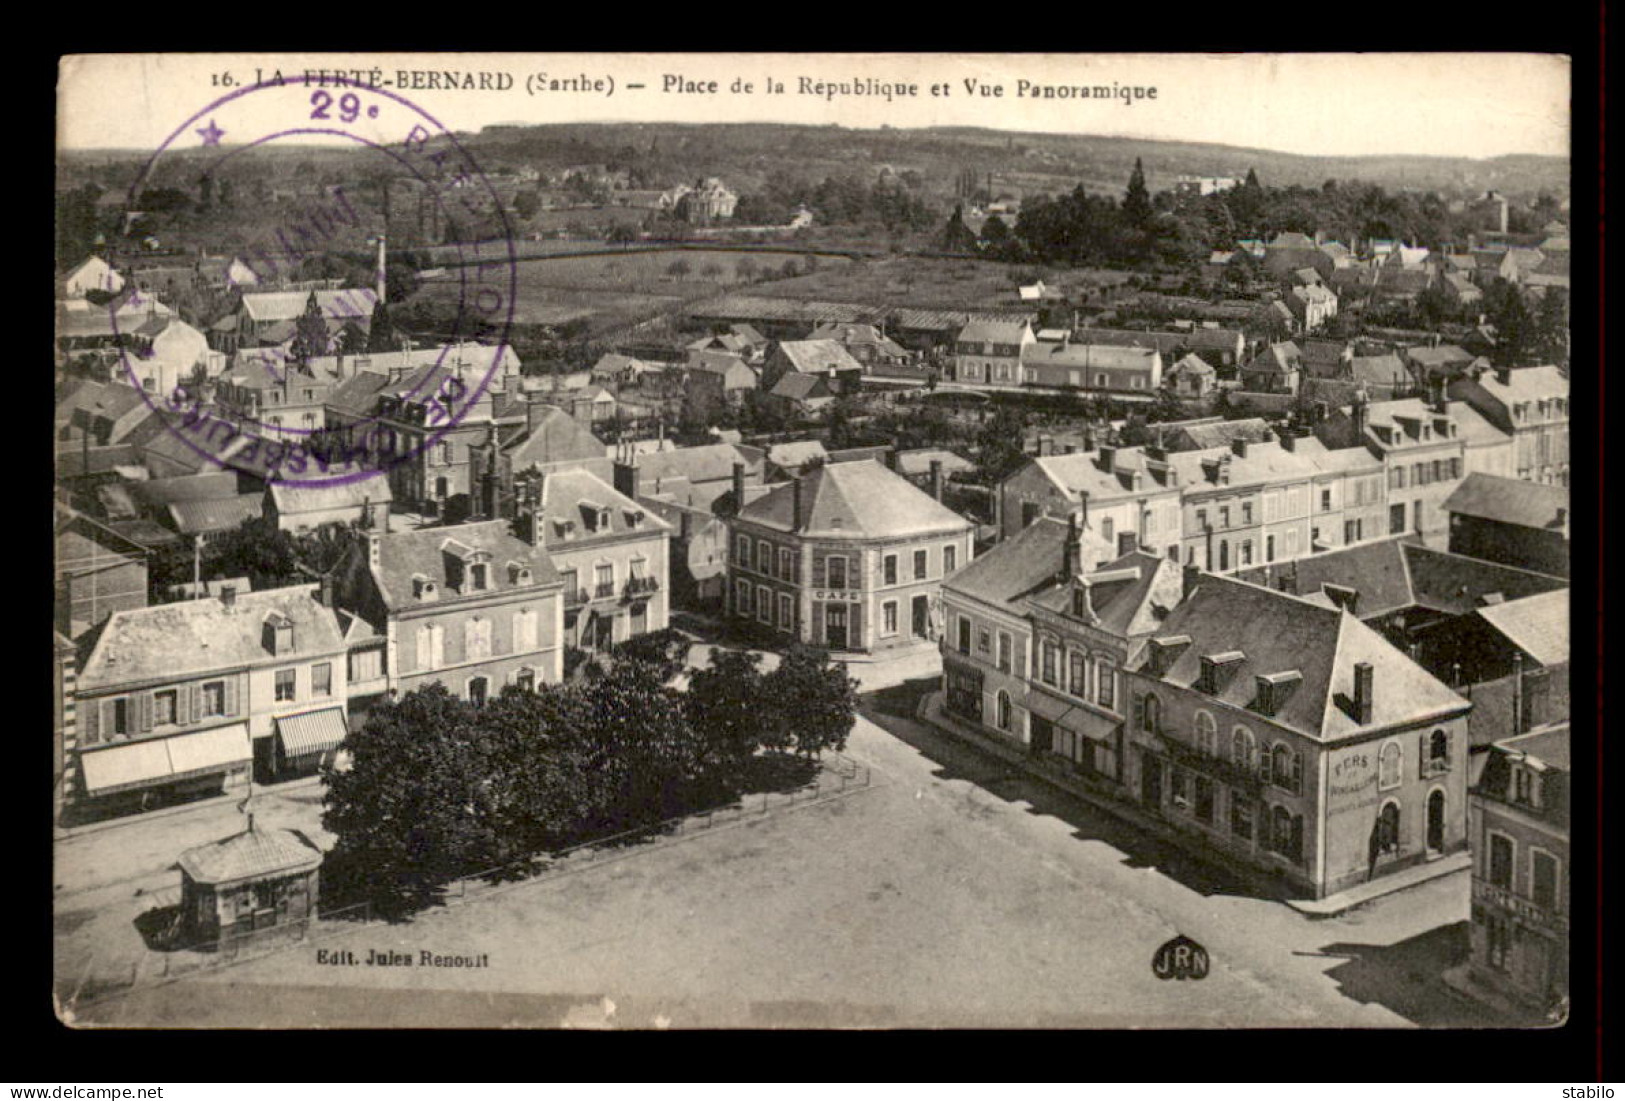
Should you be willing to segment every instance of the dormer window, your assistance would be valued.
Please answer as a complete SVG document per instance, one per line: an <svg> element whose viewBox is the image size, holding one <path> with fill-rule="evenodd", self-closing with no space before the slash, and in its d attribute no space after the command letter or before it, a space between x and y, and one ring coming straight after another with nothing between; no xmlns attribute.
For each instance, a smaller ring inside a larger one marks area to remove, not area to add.
<svg viewBox="0 0 1625 1101"><path fill-rule="evenodd" d="M1237 650L1217 654L1205 655L1201 657L1200 677L1197 686L1199 690L1211 694L1216 694L1224 690L1236 670L1246 656Z"/></svg>
<svg viewBox="0 0 1625 1101"><path fill-rule="evenodd" d="M508 572L511 584L530 585L533 577L531 569L517 562L508 562Z"/></svg>
<svg viewBox="0 0 1625 1101"><path fill-rule="evenodd" d="M284 655L292 652L294 648L294 624L288 617L273 611L265 619L264 642L266 648L272 655Z"/></svg>
<svg viewBox="0 0 1625 1101"><path fill-rule="evenodd" d="M483 563L477 563L469 566L469 586L471 591L485 591L489 586L489 567Z"/></svg>
<svg viewBox="0 0 1625 1101"><path fill-rule="evenodd" d="M606 507L600 509L597 515L597 526L598 530L608 530L611 525L611 510Z"/></svg>
<svg viewBox="0 0 1625 1101"><path fill-rule="evenodd" d="M431 601L437 599L438 594L435 582L423 575L414 575L413 582L414 597L423 601Z"/></svg>

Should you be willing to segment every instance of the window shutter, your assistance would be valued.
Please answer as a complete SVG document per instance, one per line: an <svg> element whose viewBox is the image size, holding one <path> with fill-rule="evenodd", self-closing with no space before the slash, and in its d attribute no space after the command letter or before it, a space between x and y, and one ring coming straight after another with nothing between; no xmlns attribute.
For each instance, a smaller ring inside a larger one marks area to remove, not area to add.
<svg viewBox="0 0 1625 1101"><path fill-rule="evenodd" d="M825 560L823 556L814 555L812 561L812 584L814 588L822 588L825 584Z"/></svg>
<svg viewBox="0 0 1625 1101"><path fill-rule="evenodd" d="M1133 713L1133 728L1144 730L1145 699L1143 695L1135 694L1132 699Z"/></svg>
<svg viewBox="0 0 1625 1101"><path fill-rule="evenodd" d="M1302 794L1302 754L1296 751L1292 754L1291 761L1292 789L1297 794Z"/></svg>
<svg viewBox="0 0 1625 1101"><path fill-rule="evenodd" d="M1289 854L1295 860L1301 861L1303 848L1303 827L1304 821L1302 815L1295 815L1291 821L1290 847Z"/></svg>
<svg viewBox="0 0 1625 1101"><path fill-rule="evenodd" d="M223 696L224 700L223 707L225 715L229 717L235 717L238 711L237 698L237 685L235 676L228 676L224 681L224 687Z"/></svg>
<svg viewBox="0 0 1625 1101"><path fill-rule="evenodd" d="M863 604L849 604L849 616L851 627L851 645L856 649L862 649L864 645L864 625Z"/></svg>
<svg viewBox="0 0 1625 1101"><path fill-rule="evenodd" d="M1418 752L1417 756L1418 766L1418 778L1421 779L1425 774L1426 763L1428 759L1428 754L1427 735L1423 733L1418 733Z"/></svg>
<svg viewBox="0 0 1625 1101"><path fill-rule="evenodd" d="M140 732L147 732L152 729L153 721L153 696L151 692L142 692L136 698L136 704L138 712L138 724Z"/></svg>
<svg viewBox="0 0 1625 1101"><path fill-rule="evenodd" d="M1269 784L1272 780L1272 747L1265 744L1260 746L1260 758L1259 769L1262 781Z"/></svg>
<svg viewBox="0 0 1625 1101"><path fill-rule="evenodd" d="M80 744L95 744L99 737L102 701L98 701L80 707L78 711L80 731Z"/></svg>
<svg viewBox="0 0 1625 1101"><path fill-rule="evenodd" d="M176 688L175 721L180 726L191 722L193 717L192 701L195 689L195 685L181 685Z"/></svg>

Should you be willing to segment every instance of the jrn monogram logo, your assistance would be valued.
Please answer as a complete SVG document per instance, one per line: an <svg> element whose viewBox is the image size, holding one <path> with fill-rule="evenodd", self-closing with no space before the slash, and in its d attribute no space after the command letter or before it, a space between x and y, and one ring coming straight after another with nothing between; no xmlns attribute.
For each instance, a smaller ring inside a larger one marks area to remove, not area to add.
<svg viewBox="0 0 1625 1101"><path fill-rule="evenodd" d="M1152 969L1159 979L1198 980L1205 978L1209 970L1209 957L1205 948L1189 937L1179 935L1163 944L1153 957Z"/></svg>

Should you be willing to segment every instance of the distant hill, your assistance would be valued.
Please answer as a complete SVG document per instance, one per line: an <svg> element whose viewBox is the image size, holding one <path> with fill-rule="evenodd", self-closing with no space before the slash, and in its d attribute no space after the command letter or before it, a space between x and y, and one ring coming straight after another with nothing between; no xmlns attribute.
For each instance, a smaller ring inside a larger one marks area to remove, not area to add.
<svg viewBox="0 0 1625 1101"><path fill-rule="evenodd" d="M1005 184L1003 177L1023 177L1057 191L1079 184L1117 191L1123 187L1136 157L1143 159L1151 190L1166 190L1179 175L1240 175L1253 168L1265 184L1319 186L1329 179L1370 181L1389 189L1413 189L1463 195L1495 189L1515 198L1544 191L1568 195L1570 167L1567 158L1517 155L1483 159L1418 156L1315 157L1213 144L1118 137L999 131L972 128L860 129L762 124L563 124L492 127L464 139L474 157L517 163L603 163L642 167L663 184L697 173L731 175L745 184L775 168L809 176L891 167L895 172L913 168L933 186L945 186L966 168Z"/></svg>

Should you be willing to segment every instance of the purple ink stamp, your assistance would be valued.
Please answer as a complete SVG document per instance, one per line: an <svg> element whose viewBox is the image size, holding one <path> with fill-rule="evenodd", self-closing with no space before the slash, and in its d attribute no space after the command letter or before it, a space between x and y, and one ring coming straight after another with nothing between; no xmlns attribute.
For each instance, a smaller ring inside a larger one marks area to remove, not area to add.
<svg viewBox="0 0 1625 1101"><path fill-rule="evenodd" d="M446 484L428 485L428 467L451 446L446 435L519 379L509 340L517 289L516 254L500 196L453 133L430 114L384 86L339 82L326 75L281 78L228 93L180 123L143 166L130 190L130 210L147 189L179 172L201 180L221 177L234 160L279 143L331 150L349 143L379 158L370 175L383 172L383 214L370 211L341 185L299 181L306 195L292 210L235 252L226 273L231 309L214 323L232 365L225 371L211 354L200 376L171 380L143 369L141 331L162 330L159 301L135 287L109 305L120 370L185 447L214 466L286 485L333 487L382 476L420 500L445 499ZM437 344L424 349L369 353L365 346L376 303L387 300L389 181L404 179L437 224L496 220L497 237L454 242L455 256L441 265L455 273L456 307L449 324L436 324ZM361 238L377 248L372 287L333 285L343 280L293 280L313 258L341 255L340 245ZM364 372L388 379L369 399L371 411L332 408L324 398Z"/></svg>

